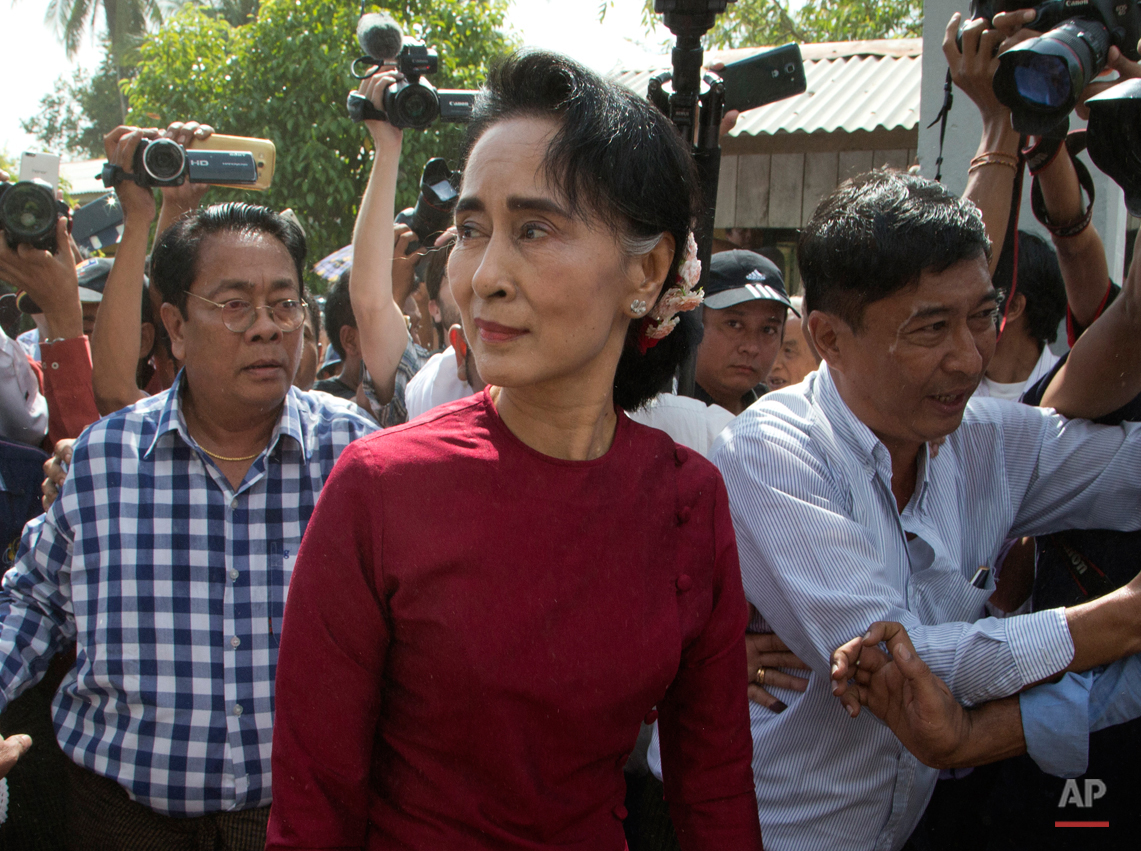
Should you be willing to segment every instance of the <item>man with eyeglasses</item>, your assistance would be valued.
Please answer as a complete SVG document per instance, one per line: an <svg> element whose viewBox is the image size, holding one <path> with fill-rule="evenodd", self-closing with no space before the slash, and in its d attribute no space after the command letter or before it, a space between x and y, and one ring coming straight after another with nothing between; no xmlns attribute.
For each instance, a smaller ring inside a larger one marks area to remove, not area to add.
<svg viewBox="0 0 1141 851"><path fill-rule="evenodd" d="M302 272L306 250L304 236L293 222L263 207L230 202L189 212L161 235L152 255L152 281L162 296L161 316L182 369L170 389L116 412L89 427L75 444L69 474L49 512L26 526L21 554L0 587L0 708L37 680L56 649L67 640L77 641L77 659L52 703L57 740L70 761L69 840L73 848L263 848L268 814L275 669L286 594L299 543L326 478L345 445L377 427L348 403L291 387L300 354L306 307ZM123 183L120 194L150 191Z"/></svg>

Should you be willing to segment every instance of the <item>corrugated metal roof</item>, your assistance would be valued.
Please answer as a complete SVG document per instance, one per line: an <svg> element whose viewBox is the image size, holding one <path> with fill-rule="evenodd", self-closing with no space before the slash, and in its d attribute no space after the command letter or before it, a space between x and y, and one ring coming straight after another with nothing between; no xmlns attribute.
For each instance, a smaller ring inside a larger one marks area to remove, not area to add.
<svg viewBox="0 0 1141 851"><path fill-rule="evenodd" d="M901 40L802 45L807 86L804 94L743 113L730 135L734 137L802 133L822 133L906 129L917 129L920 109L921 63L921 39ZM607 76L644 96L649 79L669 65L664 56L661 68L636 70L617 67ZM739 59L759 52L765 48L710 52L705 55L708 64Z"/></svg>

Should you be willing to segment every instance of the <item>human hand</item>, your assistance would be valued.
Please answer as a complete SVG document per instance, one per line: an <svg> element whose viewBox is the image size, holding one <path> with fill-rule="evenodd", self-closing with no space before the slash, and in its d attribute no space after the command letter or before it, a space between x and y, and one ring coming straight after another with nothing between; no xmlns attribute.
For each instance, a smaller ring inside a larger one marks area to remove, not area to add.
<svg viewBox="0 0 1141 851"><path fill-rule="evenodd" d="M45 478L41 486L43 507L46 512L58 497L60 488L66 478L71 463L75 439L66 438L57 442L54 449L53 455L43 462L43 469Z"/></svg>
<svg viewBox="0 0 1141 851"><path fill-rule="evenodd" d="M0 778L4 778L14 766L18 760L32 745L32 738L25 734L19 734L0 740Z"/></svg>
<svg viewBox="0 0 1141 851"><path fill-rule="evenodd" d="M181 212L192 210L198 207L209 188L209 184L193 183L188 180L179 186L161 188L163 203L172 207ZM171 139L186 148L196 141L205 141L215 132L212 126L192 121L170 123L162 137Z"/></svg>
<svg viewBox="0 0 1141 851"><path fill-rule="evenodd" d="M394 227L394 249L392 271L393 298L398 305L402 305L415 288L415 274L416 266L427 250L423 245L408 253L409 247L417 238L411 228L404 224L396 223Z"/></svg>
<svg viewBox="0 0 1141 851"><path fill-rule="evenodd" d="M404 78L403 74L395 70L395 66L384 66L370 77L360 81L357 91L369 100L377 110L383 111L383 96L386 89ZM366 120L364 123L374 141L378 156L382 153L398 155L404 132L387 121L375 120Z"/></svg>
<svg viewBox="0 0 1141 851"><path fill-rule="evenodd" d="M57 219L56 240L61 249L53 253L20 243L15 249L10 248L0 231L0 278L28 293L44 313L50 338L68 338L81 336L83 332L82 308L80 304L76 268L69 245L67 217L61 216Z"/></svg>
<svg viewBox="0 0 1141 851"><path fill-rule="evenodd" d="M955 699L943 681L934 675L918 655L904 627L896 622L875 622L864 636L851 640L837 649L832 658L833 691L853 718L858 716L861 705L866 706L888 726L906 748L925 764L937 768L957 764L954 755L970 738L970 715ZM880 648L880 643L886 644L887 652Z"/></svg>
<svg viewBox="0 0 1141 851"><path fill-rule="evenodd" d="M1135 62L1124 56L1117 46L1110 46L1108 53L1106 67L1115 70L1118 74L1118 79L1107 81L1095 81L1088 84L1082 93L1075 111L1084 121L1089 119L1089 111L1085 101L1096 95L1127 79L1141 78L1141 63Z"/></svg>
<svg viewBox="0 0 1141 851"><path fill-rule="evenodd" d="M1031 8L1018 11L999 13L989 23L982 18L969 21L963 29L961 50L956 42L962 17L959 13L953 14L945 30L943 49L954 82L977 106L984 120L997 118L1009 122L1009 109L999 102L993 91L993 77L998 65L997 55L1011 46L1037 34L1021 28L1034 19L1035 13Z"/></svg>
<svg viewBox="0 0 1141 851"><path fill-rule="evenodd" d="M104 136L104 147L108 162L121 168L131 175L136 147L142 139L154 140L160 137L160 132L154 128L141 128L123 125L116 128ZM114 188L124 215L125 226L148 225L155 219L156 209L153 190L138 186L133 180L123 180Z"/></svg>
<svg viewBox="0 0 1141 851"><path fill-rule="evenodd" d="M777 713L785 711L786 705L767 691L765 686L789 689L800 692L807 691L808 679L786 673L777 668L791 668L809 670L808 666L792 653L775 633L745 633L747 663L748 695L750 700Z"/></svg>

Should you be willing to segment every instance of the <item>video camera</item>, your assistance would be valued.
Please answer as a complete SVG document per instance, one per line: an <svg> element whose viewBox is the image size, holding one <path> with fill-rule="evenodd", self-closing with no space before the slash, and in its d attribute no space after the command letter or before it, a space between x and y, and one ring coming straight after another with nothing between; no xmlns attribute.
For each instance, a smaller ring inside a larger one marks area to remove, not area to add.
<svg viewBox="0 0 1141 851"><path fill-rule="evenodd" d="M1116 46L1128 58L1138 61L1137 43L1141 36L1141 11L1136 0L1049 0L1033 7L1037 17L1026 26L1043 34L1021 43L1000 54L998 67L993 80L994 92L999 101L1011 109L1013 128L1027 135L1043 135L1061 123L1073 109L1086 85L1105 69L1110 46ZM971 18L991 19L1009 5L1003 0L973 0Z"/></svg>
<svg viewBox="0 0 1141 851"><path fill-rule="evenodd" d="M0 227L4 232L7 245L14 250L18 244L28 244L34 248L55 253L57 249L56 230L59 215L69 215L69 209L66 203L56 199L54 190L46 182L36 179L12 183L0 182Z"/></svg>
<svg viewBox="0 0 1141 851"><path fill-rule="evenodd" d="M465 122L470 119L476 95L474 91L437 89L422 77L438 72L438 53L419 42L404 42L402 31L390 17L376 13L362 15L357 28L358 41L365 54L353 62L352 73L356 79L367 79L377 73L381 65L394 65L404 78L384 91L383 110L377 110L369 100L357 92L349 94L347 106L350 117L357 122L365 120L386 120L395 127L425 129L438 119L454 122Z"/></svg>
<svg viewBox="0 0 1141 851"><path fill-rule="evenodd" d="M123 180L130 180L145 188L180 186L186 182L250 189L266 189L271 184L275 161L275 147L270 140L223 136L212 136L206 140L197 141L188 149L170 139L141 139L135 150L130 174L119 167L106 162L100 176L105 186L111 189ZM223 146L234 148L219 150Z"/></svg>

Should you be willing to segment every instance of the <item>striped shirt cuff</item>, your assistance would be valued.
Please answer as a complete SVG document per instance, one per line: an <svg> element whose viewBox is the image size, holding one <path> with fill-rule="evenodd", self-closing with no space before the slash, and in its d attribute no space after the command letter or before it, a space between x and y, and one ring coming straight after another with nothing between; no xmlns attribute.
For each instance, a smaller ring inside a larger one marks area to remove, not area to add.
<svg viewBox="0 0 1141 851"><path fill-rule="evenodd" d="M1074 658L1074 647L1063 608L1056 608L1005 620L1010 649L1022 680L1021 688L1061 672Z"/></svg>

